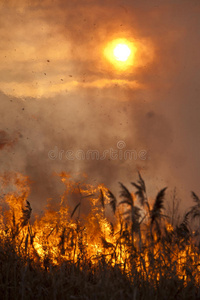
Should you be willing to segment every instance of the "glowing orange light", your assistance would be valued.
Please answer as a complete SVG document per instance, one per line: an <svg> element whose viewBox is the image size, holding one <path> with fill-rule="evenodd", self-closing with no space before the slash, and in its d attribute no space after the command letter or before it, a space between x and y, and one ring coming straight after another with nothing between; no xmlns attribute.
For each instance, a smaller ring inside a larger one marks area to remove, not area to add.
<svg viewBox="0 0 200 300"><path fill-rule="evenodd" d="M126 39L117 39L108 43L104 50L104 54L107 59L118 69L126 69L134 64L134 61L136 50L134 43Z"/></svg>
<svg viewBox="0 0 200 300"><path fill-rule="evenodd" d="M125 44L119 44L114 48L114 52L113 50L115 58L119 61L123 61L123 62L127 60L131 53L131 51L129 47Z"/></svg>

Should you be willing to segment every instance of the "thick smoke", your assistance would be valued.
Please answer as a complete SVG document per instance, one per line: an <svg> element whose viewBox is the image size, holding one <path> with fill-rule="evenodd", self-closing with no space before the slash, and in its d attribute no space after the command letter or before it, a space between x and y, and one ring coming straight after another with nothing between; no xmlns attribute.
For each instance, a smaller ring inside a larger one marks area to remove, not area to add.
<svg viewBox="0 0 200 300"><path fill-rule="evenodd" d="M64 188L56 174L62 171L68 172L77 178L82 173L88 173L88 183L104 183L115 192L118 181L122 181L130 187L129 183L137 178L137 169L142 173L153 196L163 186L177 187L186 206L191 205L189 190L194 190L199 194L199 117L200 105L198 100L200 92L199 87L199 38L198 34L200 27L199 13L200 7L198 1L151 1L39 1L17 2L9 1L1 5L1 20L0 33L1 37L0 98L0 151L1 171L17 171L29 176L33 181L31 198L37 210L49 198L58 199ZM103 50L108 42L119 37L124 37L135 41L139 45L136 64L126 71L118 71L104 57ZM70 160L63 156L67 150L76 151L98 150L102 154L104 150L119 150L119 141L125 142L123 150L133 150L138 154L142 149L147 152L144 160L139 158L130 160L113 159L108 156L104 159L78 159ZM50 159L48 151L58 149L57 157Z"/></svg>

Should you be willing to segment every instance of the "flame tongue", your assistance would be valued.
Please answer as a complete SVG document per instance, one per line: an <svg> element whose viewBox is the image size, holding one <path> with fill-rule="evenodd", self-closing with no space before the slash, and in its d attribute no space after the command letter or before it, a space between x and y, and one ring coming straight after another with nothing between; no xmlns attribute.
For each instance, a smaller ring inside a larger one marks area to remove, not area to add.
<svg viewBox="0 0 200 300"><path fill-rule="evenodd" d="M157 204L151 205L146 205L142 208L137 207L137 198L121 183L122 190L121 195L123 199L120 205L116 206L116 197L103 185L92 186L83 182L75 182L65 173L59 175L66 186L66 190L56 211L50 201L43 216L35 216L35 221L31 222L32 209L28 199L30 191L28 178L19 174L12 177L1 177L1 182L4 188L11 182L15 188L14 192L6 194L4 198L9 207L5 214L1 213L0 224L0 236L3 241L9 240L15 248L16 253L20 252L24 257L28 256L46 268L50 263L58 265L64 260L74 262L87 260L96 266L99 258L103 258L105 262L112 266L118 265L129 274L133 267L146 278L155 278L155 265L160 268L156 275L157 281L164 273L166 268L170 268L171 264L176 266L176 275L181 278L187 275L187 271L183 267L190 263L191 273L200 267L196 264L198 253L192 241L186 243L175 235L175 230L171 224L164 221L160 230L157 223L152 223L148 219L148 209L150 209L149 218L156 209L156 205L162 207L162 199L156 199ZM90 211L88 215L84 215L83 207L85 201L90 202ZM75 202L73 210L69 205L71 197ZM140 187L145 190L144 183L140 177ZM159 195L163 197L164 188ZM198 283L200 278L196 277ZM142 197L142 191L139 196Z"/></svg>

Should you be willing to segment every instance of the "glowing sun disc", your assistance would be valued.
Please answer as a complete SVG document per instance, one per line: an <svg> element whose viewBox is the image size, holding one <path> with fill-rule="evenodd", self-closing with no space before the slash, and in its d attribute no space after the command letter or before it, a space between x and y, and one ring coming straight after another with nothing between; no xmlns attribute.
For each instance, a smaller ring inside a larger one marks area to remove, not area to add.
<svg viewBox="0 0 200 300"><path fill-rule="evenodd" d="M131 53L131 51L129 47L125 44L119 44L115 47L113 52L116 59L116 60L121 61L126 61L130 55Z"/></svg>

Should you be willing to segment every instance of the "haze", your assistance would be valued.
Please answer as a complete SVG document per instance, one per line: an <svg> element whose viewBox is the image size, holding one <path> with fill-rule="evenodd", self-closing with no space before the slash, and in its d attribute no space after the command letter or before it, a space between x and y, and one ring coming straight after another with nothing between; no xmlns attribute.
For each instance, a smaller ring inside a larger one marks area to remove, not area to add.
<svg viewBox="0 0 200 300"><path fill-rule="evenodd" d="M162 1L145 0L135 1L55 1L1 1L0 35L1 39L0 54L0 153L1 173L7 171L20 172L30 177L32 182L31 205L37 209L49 198L58 199L64 188L55 174L64 171L78 178L83 172L88 175L87 181L93 184L103 183L112 190L118 191L118 180L130 187L130 182L137 179L137 170L140 170L152 195L165 186L169 186L168 197L175 186L186 207L192 204L190 190L200 193L199 182L200 118L200 90L199 86L200 74L200 6L199 1L190 0ZM59 159L51 160L48 156L49 151L56 147L60 150L85 150L96 149L102 153L105 149L116 148L119 141L126 143L126 149L146 150L148 154L146 160L114 160L110 159L98 160L76 160ZM125 70L117 68L104 57L104 50L107 44L116 38L125 38L137 44L137 58L134 65Z"/></svg>

